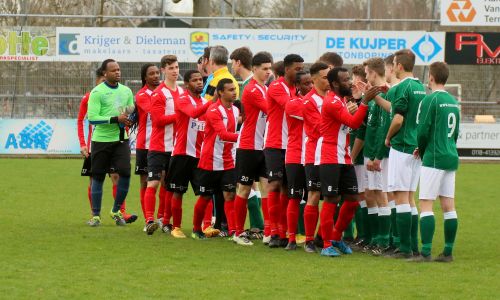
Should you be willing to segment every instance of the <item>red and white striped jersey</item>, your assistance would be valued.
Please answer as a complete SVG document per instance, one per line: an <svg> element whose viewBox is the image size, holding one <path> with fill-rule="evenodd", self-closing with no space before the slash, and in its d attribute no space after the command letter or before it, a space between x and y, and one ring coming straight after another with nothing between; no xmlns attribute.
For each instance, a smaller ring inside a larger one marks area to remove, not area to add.
<svg viewBox="0 0 500 300"><path fill-rule="evenodd" d="M320 136L321 114L323 103L323 97L319 95L314 88L305 96L304 105L304 115L308 117L304 119L304 128L306 136L305 149L305 164L314 164L315 160L315 154L317 142Z"/></svg>
<svg viewBox="0 0 500 300"><path fill-rule="evenodd" d="M264 137L266 126L267 110L266 93L268 88L264 85L259 85L257 81L252 78L249 83L245 87L242 96L242 108L244 115L244 120L240 130L240 134L237 148L241 149L256 150L263 150L264 146Z"/></svg>
<svg viewBox="0 0 500 300"><path fill-rule="evenodd" d="M150 112L153 126L151 135L149 151L172 152L174 140L174 124L176 120L175 109L175 104L178 100L179 96L183 94L183 90L180 86L174 91L170 89L162 82L155 90L152 95L151 102L151 110Z"/></svg>
<svg viewBox="0 0 500 300"><path fill-rule="evenodd" d="M152 129L152 123L150 114L151 102L151 96L154 92L145 85L144 87L139 90L135 97L137 110L138 110L138 123L137 130L136 149L149 149L150 140Z"/></svg>
<svg viewBox="0 0 500 300"><path fill-rule="evenodd" d="M361 104L355 114L351 115L347 109L345 100L336 95L332 90L324 98L321 117L320 137L317 144L315 165L324 164L352 164L349 149L349 134L350 128L355 129L360 127L366 115L368 108L366 104Z"/></svg>
<svg viewBox="0 0 500 300"><path fill-rule="evenodd" d="M87 119L88 103L90 94L88 91L81 100L77 122L77 130L80 146L81 147L87 146L89 153L91 150L91 140L93 128L94 126L89 123L88 126L88 131L87 142L85 139L84 129L85 121L86 117Z"/></svg>
<svg viewBox="0 0 500 300"><path fill-rule="evenodd" d="M216 171L233 169L235 166L236 149L235 144L238 138L236 131L239 113L239 109L233 105L228 108L224 107L219 100L208 108L206 115L205 135L202 146L198 168L211 171Z"/></svg>
<svg viewBox="0 0 500 300"><path fill-rule="evenodd" d="M268 115L265 136L265 148L285 149L287 148L288 128L286 121L285 111L285 106L288 101L296 96L296 89L294 85L288 85L283 77L281 77L274 81L273 81L269 87L267 94L267 111Z"/></svg>
<svg viewBox="0 0 500 300"><path fill-rule="evenodd" d="M287 120L288 130L288 143L286 151L285 160L285 164L305 164L305 137L306 137L304 129L304 117L303 110L304 106L302 98L294 98L287 102L285 109L286 116Z"/></svg>
<svg viewBox="0 0 500 300"><path fill-rule="evenodd" d="M204 137L205 119L204 115L206 111L212 103L201 97L193 97L187 90L183 95L179 97L178 101L175 106L175 111L177 118L175 125L175 139L173 155L188 155L197 158L201 157L200 156L201 145Z"/></svg>

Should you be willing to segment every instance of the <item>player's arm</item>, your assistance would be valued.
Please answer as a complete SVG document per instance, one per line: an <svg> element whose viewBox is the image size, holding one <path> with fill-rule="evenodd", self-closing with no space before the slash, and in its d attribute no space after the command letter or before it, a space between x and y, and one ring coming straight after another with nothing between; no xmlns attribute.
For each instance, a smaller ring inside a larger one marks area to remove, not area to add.
<svg viewBox="0 0 500 300"><path fill-rule="evenodd" d="M164 97L158 93L154 93L152 97L151 104L151 111L150 113L153 126L158 127L162 127L175 122L176 120L176 114L165 115L165 104Z"/></svg>
<svg viewBox="0 0 500 300"><path fill-rule="evenodd" d="M267 101L262 94L256 87L255 91L249 93L250 101L245 101L245 104L250 102L250 105L255 105L258 109L266 114L267 114ZM244 93L245 99L247 95L244 91Z"/></svg>
<svg viewBox="0 0 500 300"><path fill-rule="evenodd" d="M386 138L385 144L388 146L390 145L390 141L394 135L396 135L403 125L404 119L408 110L408 101L409 97L408 97L406 92L399 97L394 100L392 104L392 109L394 113L394 116L390 125Z"/></svg>
<svg viewBox="0 0 500 300"><path fill-rule="evenodd" d="M360 137L356 136L358 135L356 133L353 137L355 138L352 149L351 150L351 157L352 161L355 161L357 157L361 152L363 148L364 144L364 140ZM357 130L361 130L361 127L360 129Z"/></svg>
<svg viewBox="0 0 500 300"><path fill-rule="evenodd" d="M453 135L455 143L456 144L457 143L459 135L460 119L460 114L459 112L456 116L456 120L454 136Z"/></svg>
<svg viewBox="0 0 500 300"><path fill-rule="evenodd" d="M238 133L228 132L223 122L222 116L218 113L218 109L216 108L211 108L207 113L207 122L210 123L216 133L220 138L222 140L228 142L237 142L238 137Z"/></svg>
<svg viewBox="0 0 500 300"><path fill-rule="evenodd" d="M290 97L283 87L279 86L280 87L271 87L268 91L268 92L269 97L272 97L278 104L284 108L287 102L289 101Z"/></svg>
<svg viewBox="0 0 500 300"><path fill-rule="evenodd" d="M77 122L77 131L80 145L81 149L83 147L87 147L85 139L84 130L84 120L87 113L88 107L88 105L89 95L85 95L82 99L79 108L79 112Z"/></svg>
<svg viewBox="0 0 500 300"><path fill-rule="evenodd" d="M318 138L316 135L319 133L319 129L321 124L321 116L316 106L312 101L314 100L310 99L309 100L305 100L304 103L303 114L307 117L305 121L308 120L307 122L313 126L304 126L306 133L307 136L313 138L313 137Z"/></svg>
<svg viewBox="0 0 500 300"><path fill-rule="evenodd" d="M417 138L418 152L421 158L423 156L428 144L432 123L434 122L435 110L435 97L431 98L425 97L419 107L419 111L417 114Z"/></svg>
<svg viewBox="0 0 500 300"><path fill-rule="evenodd" d="M216 94L216 84L218 84L213 81L215 80L211 80L209 84L207 84L207 87L204 95L202 95L204 98L210 102L211 101L216 97L215 92Z"/></svg>
<svg viewBox="0 0 500 300"><path fill-rule="evenodd" d="M293 99L295 100L288 101L285 106L285 113L291 117L296 119L303 120L303 113L302 109L303 105L301 101L298 99Z"/></svg>
<svg viewBox="0 0 500 300"><path fill-rule="evenodd" d="M377 105L381 108L388 112L392 111L391 110L391 102L384 99L380 94L376 96L375 96L374 100Z"/></svg>
<svg viewBox="0 0 500 300"><path fill-rule="evenodd" d="M327 105L323 108L326 109L326 113L331 115L335 118L341 123L353 129L358 129L362 124L367 112L368 108L367 104L361 103L359 108L354 115L350 114L346 107L344 107L338 100L332 105Z"/></svg>
<svg viewBox="0 0 500 300"><path fill-rule="evenodd" d="M372 112L371 111L372 117L367 121L366 128L366 135L370 137L375 136L376 139L377 135L377 131L380 124L380 107L376 104L371 108ZM372 151L369 151L365 154L368 156L369 160L375 160L376 153L375 149L377 149L374 147L370 147Z"/></svg>
<svg viewBox="0 0 500 300"><path fill-rule="evenodd" d="M90 95L88 106L88 118L89 122L93 125L105 124L118 123L118 116L107 116L101 115L101 93L97 90L93 90Z"/></svg>
<svg viewBox="0 0 500 300"><path fill-rule="evenodd" d="M205 114L210 105L214 103L208 102L202 105L195 107L188 98L187 96L185 97L181 97L178 101L178 109L185 114L191 118L198 118Z"/></svg>

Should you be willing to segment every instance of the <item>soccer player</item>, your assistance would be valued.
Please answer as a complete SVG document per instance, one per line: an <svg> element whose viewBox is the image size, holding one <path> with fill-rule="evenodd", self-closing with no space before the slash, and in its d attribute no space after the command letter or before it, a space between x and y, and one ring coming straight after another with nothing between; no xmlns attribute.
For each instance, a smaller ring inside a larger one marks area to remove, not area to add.
<svg viewBox="0 0 500 300"><path fill-rule="evenodd" d="M372 245L375 245L371 251L378 256L389 249L391 221L391 209L388 203L387 194L383 192L383 181L380 169L376 169L374 165L377 149L377 132L380 126L380 117L382 108L373 101L369 105L368 119L366 124L365 145L363 152L366 167L367 187L368 198L372 198L378 211L378 215L370 221L370 227L372 234ZM372 58L367 60L363 63L365 70L368 83L372 86L386 86L384 59L380 58ZM385 98L385 94L382 93L378 96Z"/></svg>
<svg viewBox="0 0 500 300"><path fill-rule="evenodd" d="M310 67L310 71L313 82L313 88L306 96L304 102L304 114L307 116L304 120L304 130L307 137L305 145L305 171L308 195L307 198L307 203L304 209L304 221L306 238L306 242L304 246L305 251L309 253L316 253L316 248L314 242L314 236L318 222L319 212L318 206L321 194L321 184L319 176L319 166L314 165L317 141L320 135L321 112L323 104L324 98L329 90L330 86L327 77L329 69L328 64L321 62L316 62Z"/></svg>
<svg viewBox="0 0 500 300"><path fill-rule="evenodd" d="M200 95L203 89L203 81L201 73L196 70L188 70L184 76L184 82L185 92L177 100L175 107L176 120L175 125L175 142L171 160L165 180L167 188L173 194L171 202L172 208L173 225L172 236L178 238L186 238L185 234L181 231L182 213L182 202L183 194L187 191L189 181L195 191L197 188L193 178L198 164L204 134L205 122L204 114L212 103L201 97Z"/></svg>
<svg viewBox="0 0 500 300"><path fill-rule="evenodd" d="M249 83L253 76L252 69L252 61L253 55L251 51L248 47L242 47L234 50L229 57L232 63L231 66L232 73L238 75L243 81L242 85L241 90L244 90L245 86Z"/></svg>
<svg viewBox="0 0 500 300"><path fill-rule="evenodd" d="M290 54L284 57L284 65L285 69L284 76L280 77L271 84L267 92L267 107L268 117L266 127L264 152L268 179L269 183L268 187L268 208L271 225L271 238L269 242L269 248L285 247L289 243L286 234L287 223L286 220L286 212L288 204L286 185L285 166L285 150L287 147L287 139L288 129L284 110L287 102L291 99L296 97L296 73L303 70L303 58L295 54Z"/></svg>
<svg viewBox="0 0 500 300"><path fill-rule="evenodd" d="M222 191L225 200L224 208L228 223L229 234L233 235L235 231L234 204L236 185L235 160L235 143L239 137L236 131L239 111L233 104L237 96L236 86L231 79L224 78L219 80L216 90L216 96L219 100L211 106L206 113L205 136L202 145L196 180L198 188L195 192L199 197L194 208L192 238L197 239L204 239L205 236L201 228L201 224L206 207L211 200L213 195L218 191ZM241 244L238 237L233 237L236 243Z"/></svg>
<svg viewBox="0 0 500 300"><path fill-rule="evenodd" d="M171 231L170 218L172 192L166 190L164 184L164 177L167 171L173 149L174 137L174 124L177 118L175 112L175 104L183 93L183 89L177 86L177 81L179 73L179 67L176 55L164 55L161 60L161 70L164 75L165 80L155 89L151 97L151 108L152 130L147 160L148 160L148 179L147 188L145 193L146 233L151 236L158 228L159 224L154 221L154 214L156 203L156 191L161 182L159 213L163 213L162 228L166 234Z"/></svg>
<svg viewBox="0 0 500 300"><path fill-rule="evenodd" d="M420 230L422 245L421 255L412 260L417 261L431 261L432 242L435 226L433 207L434 200L439 196L444 216L444 251L433 261L444 262L453 262L452 252L456 235L458 224L454 201L455 183L455 174L459 163L456 145L459 133L460 111L458 101L444 89L449 73L448 65L442 62L435 62L430 65L429 72L429 86L433 93L425 97L422 101L417 114L418 121L417 134L417 143L418 147L413 154L422 158L420 185L419 205L421 210L420 219Z"/></svg>
<svg viewBox="0 0 500 300"><path fill-rule="evenodd" d="M318 60L318 61L326 63L329 67L331 69L335 68L336 67L342 67L343 65L343 60L341 56L335 52L324 52L326 53L322 54Z"/></svg>
<svg viewBox="0 0 500 300"><path fill-rule="evenodd" d="M323 248L320 255L332 257L340 255L334 247L338 248L344 254L352 253L350 247L342 241L341 235L351 221L358 206L357 197L357 179L348 149L349 145L349 128L356 129L362 124L368 109L367 103L379 92L380 87L374 87L367 92L355 114L351 115L348 109L345 97L351 96L351 80L347 68L337 67L328 72L327 76L331 90L324 99L321 115L320 136L316 149L316 159L315 164L320 164L320 173L321 189L324 199L322 210L320 216L320 223L323 241ZM344 202L340 209L335 226L333 226L333 218L340 196L344 196Z"/></svg>
<svg viewBox="0 0 500 300"><path fill-rule="evenodd" d="M121 226L126 224L120 209L128 192L130 181L130 149L125 126L131 125L127 113L134 110L133 92L127 87L119 83L121 76L120 67L117 62L111 59L107 59L102 63L101 68L104 73L105 81L94 88L91 92L88 104L88 118L90 123L95 126L92 137L91 152L92 185L91 189L92 199L92 218L88 223L91 227L100 225L100 214L102 198L102 189L106 173L110 172L111 165L115 172L119 174L116 197L110 215L117 225Z"/></svg>
<svg viewBox="0 0 500 300"><path fill-rule="evenodd" d="M400 239L399 249L391 256L395 258L409 258L414 254L418 254L418 212L413 198L419 179L421 161L413 156L413 152L417 146L416 132L418 107L425 94L425 89L423 85L412 73L415 62L415 56L408 48L395 52L394 63L395 74L402 81L395 87L394 97L391 101L391 112L392 120L385 141L386 146L390 146L388 173L388 190L395 193L397 228Z"/></svg>
<svg viewBox="0 0 500 300"><path fill-rule="evenodd" d="M296 76L297 96L301 98L303 98L312 90L313 86L313 82L310 74L311 73L302 71L297 73Z"/></svg>
<svg viewBox="0 0 500 300"><path fill-rule="evenodd" d="M146 215L144 199L147 186L147 157L152 128L152 123L150 113L151 96L160 83L160 70L156 65L147 63L141 67L141 75L142 87L135 96L138 115L137 131L136 150L136 163L135 174L140 176L140 201L144 219L146 219Z"/></svg>
<svg viewBox="0 0 500 300"><path fill-rule="evenodd" d="M264 153L263 154L264 142L264 135L266 123L267 104L266 97L267 88L265 84L271 74L272 58L270 54L263 52L259 52L252 59L252 63L253 77L243 91L242 100L242 104L245 115L244 123L241 128L236 154L236 161L237 179L239 184L234 204L235 208L236 224L236 237L240 244L247 245L253 244L244 233L243 229L245 222L247 204L249 208L250 218L252 218L252 210L250 207L255 206L258 211L260 208L260 204L250 204L249 197L254 182L260 182L264 191L267 191L267 184ZM262 199L262 204L264 215L264 239L270 238L270 227L268 213L268 201L265 193Z"/></svg>

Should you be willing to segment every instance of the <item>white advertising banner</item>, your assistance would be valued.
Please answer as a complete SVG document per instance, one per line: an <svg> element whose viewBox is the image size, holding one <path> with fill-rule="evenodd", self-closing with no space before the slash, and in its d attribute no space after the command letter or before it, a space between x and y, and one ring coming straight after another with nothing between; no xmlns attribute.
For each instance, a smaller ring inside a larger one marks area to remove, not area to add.
<svg viewBox="0 0 500 300"><path fill-rule="evenodd" d="M435 32L429 33L422 31L409 31L405 32L401 31L323 31L319 32L319 49L318 53L323 53L327 51L337 52L343 59L345 64L359 64L368 59L374 57L386 57L398 50L407 48L412 50L416 56L416 65L428 65L436 61L444 61L444 50L445 32Z"/></svg>
<svg viewBox="0 0 500 300"><path fill-rule="evenodd" d="M461 158L480 159L500 159L500 124L488 124L466 123L461 123L460 128L459 137L457 143L458 153Z"/></svg>
<svg viewBox="0 0 500 300"><path fill-rule="evenodd" d="M441 26L500 26L500 1L496 0L441 0Z"/></svg>

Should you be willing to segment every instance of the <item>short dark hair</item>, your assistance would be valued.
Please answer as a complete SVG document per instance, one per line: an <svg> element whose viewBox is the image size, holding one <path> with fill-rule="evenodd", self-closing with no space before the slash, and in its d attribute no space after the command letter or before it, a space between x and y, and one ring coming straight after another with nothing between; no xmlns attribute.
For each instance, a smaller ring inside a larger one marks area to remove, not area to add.
<svg viewBox="0 0 500 300"><path fill-rule="evenodd" d="M165 68L166 66L174 63L178 61L176 56L174 55L166 55L161 58L161 63L160 61L161 68Z"/></svg>
<svg viewBox="0 0 500 300"><path fill-rule="evenodd" d="M328 81L332 86L332 82L335 82L339 83L339 73L342 72L347 72L349 71L345 68L341 67L335 67L328 72L327 77Z"/></svg>
<svg viewBox="0 0 500 300"><path fill-rule="evenodd" d="M102 70L104 76L104 72L107 70L107 66L109 63L116 62L114 59L107 59L103 61L100 67L101 71Z"/></svg>
<svg viewBox="0 0 500 300"><path fill-rule="evenodd" d="M433 76L434 79L437 84L446 84L449 74L449 69L448 65L444 62L435 62L430 65L429 70L430 75Z"/></svg>
<svg viewBox="0 0 500 300"><path fill-rule="evenodd" d="M203 56L200 56L197 61L197 64L201 64L203 60Z"/></svg>
<svg viewBox="0 0 500 300"><path fill-rule="evenodd" d="M193 70L189 70L184 73L183 79L184 83L189 83L190 80L193 74L197 74L195 73L202 74L197 70L191 69Z"/></svg>
<svg viewBox="0 0 500 300"><path fill-rule="evenodd" d="M407 49L403 49L394 53L396 62L402 65L405 72L412 72L415 64L415 59L416 59L415 55L411 50Z"/></svg>
<svg viewBox="0 0 500 300"><path fill-rule="evenodd" d="M141 77L142 85L143 87L146 83L146 80L147 72L149 68L155 66L155 65L151 63L147 63L143 65L142 64L141 71Z"/></svg>
<svg viewBox="0 0 500 300"><path fill-rule="evenodd" d="M284 62L282 61L278 61L272 65L272 69L275 75L279 77L284 76Z"/></svg>
<svg viewBox="0 0 500 300"><path fill-rule="evenodd" d="M251 51L248 47L241 47L236 49L231 53L230 58L232 60L238 61L242 64L245 69L250 70L252 65L252 57L253 55Z"/></svg>
<svg viewBox="0 0 500 300"><path fill-rule="evenodd" d="M285 68L290 66L294 64L295 63L303 63L304 61L304 60L300 55L294 54L289 54L285 56L283 61L284 65Z"/></svg>
<svg viewBox="0 0 500 300"><path fill-rule="evenodd" d="M204 52L202 56L203 59L207 59L207 61L210 57L211 48L213 47L209 46L204 48Z"/></svg>
<svg viewBox="0 0 500 300"><path fill-rule="evenodd" d="M329 65L333 65L335 67L341 67L343 64L343 60L341 56L335 52L324 52L326 53L322 54L318 60L319 61L321 61Z"/></svg>
<svg viewBox="0 0 500 300"><path fill-rule="evenodd" d="M329 66L325 63L321 61L314 63L310 68L310 72L312 76L317 74L321 71L329 68Z"/></svg>
<svg viewBox="0 0 500 300"><path fill-rule="evenodd" d="M394 54L390 54L390 55L384 58L384 61L385 65L389 65L393 66L394 64L394 56L395 58Z"/></svg>
<svg viewBox="0 0 500 300"><path fill-rule="evenodd" d="M378 57L373 57L363 62L363 66L367 67L371 70L376 72L379 76L384 76L385 74L385 68L384 61L382 58Z"/></svg>
<svg viewBox="0 0 500 300"><path fill-rule="evenodd" d="M301 71L300 71L296 73L296 84L299 84L302 77L308 74L309 74L309 72Z"/></svg>
<svg viewBox="0 0 500 300"><path fill-rule="evenodd" d="M363 65L356 65L352 67L352 74L358 76L362 79L362 81L366 82L366 73Z"/></svg>
<svg viewBox="0 0 500 300"><path fill-rule="evenodd" d="M252 66L259 66L265 63L273 63L273 59L271 54L269 52L261 51L263 52L259 52L253 56L252 61Z"/></svg>
<svg viewBox="0 0 500 300"><path fill-rule="evenodd" d="M222 78L218 83L216 89L217 93L219 92L223 92L226 84L229 84L234 82L231 79L227 78Z"/></svg>
<svg viewBox="0 0 500 300"><path fill-rule="evenodd" d="M96 78L99 78L104 76L104 72L102 68L100 67L95 70L95 74Z"/></svg>

